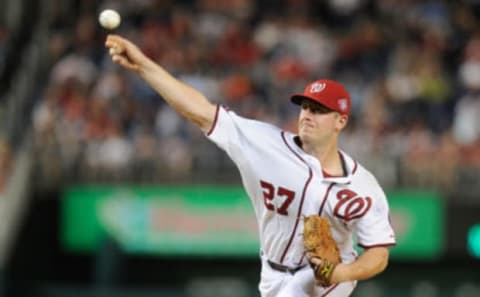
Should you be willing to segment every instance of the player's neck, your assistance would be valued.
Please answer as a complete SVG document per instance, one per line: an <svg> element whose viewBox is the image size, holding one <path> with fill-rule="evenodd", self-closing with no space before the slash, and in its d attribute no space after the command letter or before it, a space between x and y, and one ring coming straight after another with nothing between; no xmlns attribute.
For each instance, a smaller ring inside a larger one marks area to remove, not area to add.
<svg viewBox="0 0 480 297"><path fill-rule="evenodd" d="M335 142L331 142L321 146L319 145L315 146L313 145L303 144L302 147L305 152L314 156L319 160L323 170L329 174L333 176L340 176L344 175L342 163L338 150L337 143Z"/></svg>

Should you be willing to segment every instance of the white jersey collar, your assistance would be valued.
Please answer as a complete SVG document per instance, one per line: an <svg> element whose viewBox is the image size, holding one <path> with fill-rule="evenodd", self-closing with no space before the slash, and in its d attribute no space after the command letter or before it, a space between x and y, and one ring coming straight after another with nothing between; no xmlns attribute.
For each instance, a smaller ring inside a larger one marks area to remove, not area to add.
<svg viewBox="0 0 480 297"><path fill-rule="evenodd" d="M355 173L358 168L358 163L350 156L340 149L339 152L344 161L345 166L346 176L336 177L327 177L323 175L323 173L320 162L318 162L320 169L320 174L322 174L322 181L330 183L347 184L351 182L352 177ZM295 139L299 135L290 134L289 132L290 136L288 138L292 148L301 156L312 156L306 153L299 145Z"/></svg>
<svg viewBox="0 0 480 297"><path fill-rule="evenodd" d="M347 184L351 182L352 178L356 171L358 166L357 162L347 154L341 150L339 148L339 152L344 162L346 174L346 176L338 177L325 177L324 175L324 181L327 182L332 182L340 184Z"/></svg>

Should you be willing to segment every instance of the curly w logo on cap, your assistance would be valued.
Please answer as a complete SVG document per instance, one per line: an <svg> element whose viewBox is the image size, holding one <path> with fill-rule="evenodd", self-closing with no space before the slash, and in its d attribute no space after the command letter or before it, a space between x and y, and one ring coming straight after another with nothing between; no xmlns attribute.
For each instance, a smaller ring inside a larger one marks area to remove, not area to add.
<svg viewBox="0 0 480 297"><path fill-rule="evenodd" d="M312 93L318 93L324 90L326 86L326 84L324 83L313 82L315 83L311 84L310 91Z"/></svg>
<svg viewBox="0 0 480 297"><path fill-rule="evenodd" d="M343 115L349 115L350 111L351 103L350 96L347 90L339 83L335 81L331 80L325 80L321 79L323 80L318 80L311 83L306 87L303 93L299 94L295 94L291 97L291 101L299 106L305 98L314 101L323 105L333 110L338 112Z"/></svg>

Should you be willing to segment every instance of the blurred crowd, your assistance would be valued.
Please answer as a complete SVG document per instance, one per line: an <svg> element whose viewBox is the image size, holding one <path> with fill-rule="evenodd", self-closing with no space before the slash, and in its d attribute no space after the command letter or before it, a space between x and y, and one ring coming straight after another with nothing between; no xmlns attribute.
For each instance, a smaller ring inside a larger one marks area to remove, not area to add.
<svg viewBox="0 0 480 297"><path fill-rule="evenodd" d="M12 155L11 148L8 142L2 139L0 139L0 196L6 189L7 183L9 179L9 177L12 171L13 156Z"/></svg>
<svg viewBox="0 0 480 297"><path fill-rule="evenodd" d="M289 102L290 94L302 91L307 82L321 78L340 80L351 92L353 108L348 128L341 140L341 147L374 172L385 187L432 187L449 190L476 180L480 169L480 7L479 1L403 0L288 0L278 1L230 0L202 0L180 1L148 0L98 1L78 1L74 18L60 11L51 11L56 21L51 24L50 52L51 70L33 111L33 124L39 176L50 180L158 182L210 176L216 179L235 175L235 169L224 153L206 140L199 130L184 121L136 76L113 65L103 45L107 32L97 24L97 13L104 8L115 8L122 14L122 24L116 32L136 42L146 54L182 80L200 90L212 101L226 105L239 114L275 124L287 130L295 131L298 107Z"/></svg>
<svg viewBox="0 0 480 297"><path fill-rule="evenodd" d="M13 160L12 147L6 136L4 132L5 120L5 111L6 107L3 99L0 95L0 125L3 127L0 127L0 195L5 191L7 182L11 172ZM9 28L2 22L0 22L0 73L4 72L6 45L9 39Z"/></svg>

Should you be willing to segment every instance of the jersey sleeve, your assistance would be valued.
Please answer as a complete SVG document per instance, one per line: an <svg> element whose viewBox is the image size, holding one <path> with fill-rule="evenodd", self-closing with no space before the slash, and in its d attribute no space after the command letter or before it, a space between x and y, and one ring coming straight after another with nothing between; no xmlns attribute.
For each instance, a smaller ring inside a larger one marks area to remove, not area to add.
<svg viewBox="0 0 480 297"><path fill-rule="evenodd" d="M273 128L261 122L241 117L235 113L220 105L218 105L214 122L210 130L206 135L208 138L226 152L233 161L238 165L240 165L246 162L246 155L254 151L259 152L265 149L264 144L268 142L267 139L271 138L273 134L270 130Z"/></svg>
<svg viewBox="0 0 480 297"><path fill-rule="evenodd" d="M229 143L233 141L238 138L236 131L234 119L229 116L228 113L223 106L217 104L217 107L214 122L211 128L206 134L207 138L208 138L216 144L223 150L228 151Z"/></svg>
<svg viewBox="0 0 480 297"><path fill-rule="evenodd" d="M391 225L389 215L389 209L386 197L383 191L380 189L373 197L369 197L371 200L371 206L369 211L361 218L356 222L356 233L358 241L358 245L363 248L367 248L381 246L392 246L396 244L394 231Z"/></svg>

